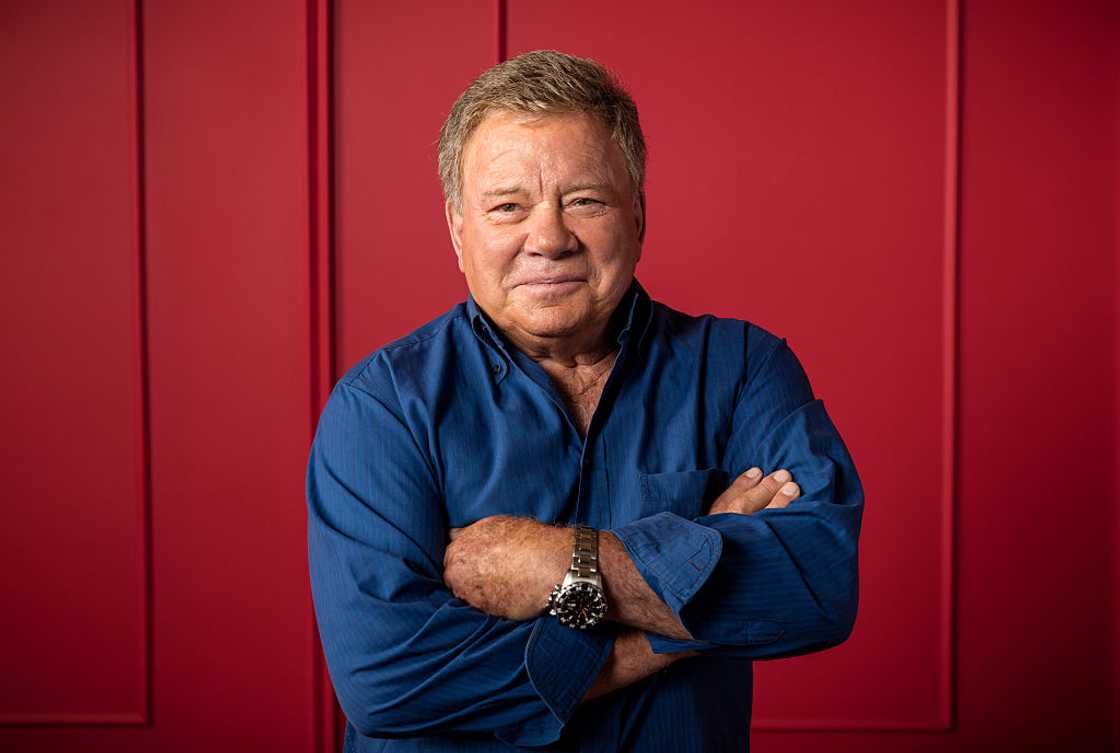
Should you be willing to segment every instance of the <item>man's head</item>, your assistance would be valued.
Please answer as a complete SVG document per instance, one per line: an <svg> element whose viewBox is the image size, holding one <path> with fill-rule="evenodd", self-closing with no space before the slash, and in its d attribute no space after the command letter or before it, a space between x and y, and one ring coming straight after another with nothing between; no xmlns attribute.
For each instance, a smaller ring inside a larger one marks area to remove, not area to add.
<svg viewBox="0 0 1120 753"><path fill-rule="evenodd" d="M461 270L475 299L503 330L520 332L536 338L577 338L604 325L631 282L644 235L644 195L645 146L633 100L598 63L552 51L536 51L516 57L484 72L459 96L441 132L439 158L447 221ZM563 284L531 284L555 276L574 280Z"/></svg>

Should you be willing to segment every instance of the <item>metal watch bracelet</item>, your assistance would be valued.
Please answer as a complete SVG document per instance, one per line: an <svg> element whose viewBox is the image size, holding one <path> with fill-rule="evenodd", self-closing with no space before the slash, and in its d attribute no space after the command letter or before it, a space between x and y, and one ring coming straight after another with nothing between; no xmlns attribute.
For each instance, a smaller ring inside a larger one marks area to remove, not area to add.
<svg viewBox="0 0 1120 753"><path fill-rule="evenodd" d="M572 560L570 571L577 577L591 577L598 574L598 530L582 524L577 524L575 528Z"/></svg>

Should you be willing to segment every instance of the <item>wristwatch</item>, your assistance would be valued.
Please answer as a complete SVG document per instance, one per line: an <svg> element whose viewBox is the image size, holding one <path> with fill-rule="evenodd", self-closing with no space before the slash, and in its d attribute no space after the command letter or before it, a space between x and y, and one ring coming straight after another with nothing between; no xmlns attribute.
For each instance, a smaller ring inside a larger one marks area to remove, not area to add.
<svg viewBox="0 0 1120 753"><path fill-rule="evenodd" d="M548 599L549 614L557 617L563 625L581 629L596 625L606 616L607 604L598 567L598 530L578 523L575 528L572 563L563 580L554 587Z"/></svg>

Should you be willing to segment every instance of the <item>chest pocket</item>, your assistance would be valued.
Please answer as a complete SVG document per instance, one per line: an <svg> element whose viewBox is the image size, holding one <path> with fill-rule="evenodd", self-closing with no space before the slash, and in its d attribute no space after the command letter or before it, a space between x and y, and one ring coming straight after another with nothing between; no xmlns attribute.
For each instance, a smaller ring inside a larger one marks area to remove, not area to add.
<svg viewBox="0 0 1120 753"><path fill-rule="evenodd" d="M639 472L641 504L640 518L663 511L670 511L690 519L706 514L712 502L726 490L730 483L729 474L719 467L691 470L653 473Z"/></svg>

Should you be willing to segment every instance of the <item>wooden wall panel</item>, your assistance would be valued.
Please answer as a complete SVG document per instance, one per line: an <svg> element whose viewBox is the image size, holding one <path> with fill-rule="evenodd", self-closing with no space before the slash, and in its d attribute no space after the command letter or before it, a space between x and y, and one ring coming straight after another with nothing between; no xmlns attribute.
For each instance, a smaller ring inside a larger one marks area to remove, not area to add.
<svg viewBox="0 0 1120 753"><path fill-rule="evenodd" d="M141 358L140 257L134 92L134 15L129 2L112 2L96 8L80 3L5 4L0 11L0 89L5 93L4 117L0 119L0 198L4 219L0 305L4 367L0 371L4 431L0 453L0 570L3 574L0 724L136 724L147 717L146 481Z"/></svg>
<svg viewBox="0 0 1120 753"><path fill-rule="evenodd" d="M21 461L4 467L21 503L4 505L9 570L17 574L4 624L4 644L20 651L13 676L5 666L6 711L23 713L0 732L0 749L111 751L323 750L324 735L315 725L318 705L303 490L313 405L311 340L312 188L311 18L325 6L293 1L264 7L220 2L186 4L155 0L96 13L83 3L5 10L4 29L13 39L4 75L20 114L3 141L20 179L5 185L5 198L18 203L15 267L21 273L6 278L5 314L22 326L5 331L17 369L5 370L5 405L16 421L9 448ZM144 692L143 593L143 405L149 399L151 693Z"/></svg>
<svg viewBox="0 0 1120 753"><path fill-rule="evenodd" d="M306 513L303 491L308 442L307 421L310 369L307 3L292 0L263 8L244 3L165 1L144 4L148 239L150 251L152 422L157 708L160 713L160 736L177 749L305 750L312 742L310 609L306 564Z"/></svg>
<svg viewBox="0 0 1120 753"><path fill-rule="evenodd" d="M1110 658L1120 636L1111 620L1110 524L1118 503L1110 484L1115 442L1112 419L1115 301L1114 170L1110 152L1120 122L1116 120L1117 41L1120 37L1120 5L1113 2L1035 3L1026 11L1018 3L989 1L965 3L961 245L961 433L960 722L975 749L1109 751L1112 719Z"/></svg>
<svg viewBox="0 0 1120 753"><path fill-rule="evenodd" d="M466 283L458 268L444 221L436 155L439 130L457 95L485 68L497 62L497 3L485 0L443 0L419 5L341 1L335 5L335 141L336 229L335 270L337 365L339 374L371 350L416 328L466 297Z"/></svg>

